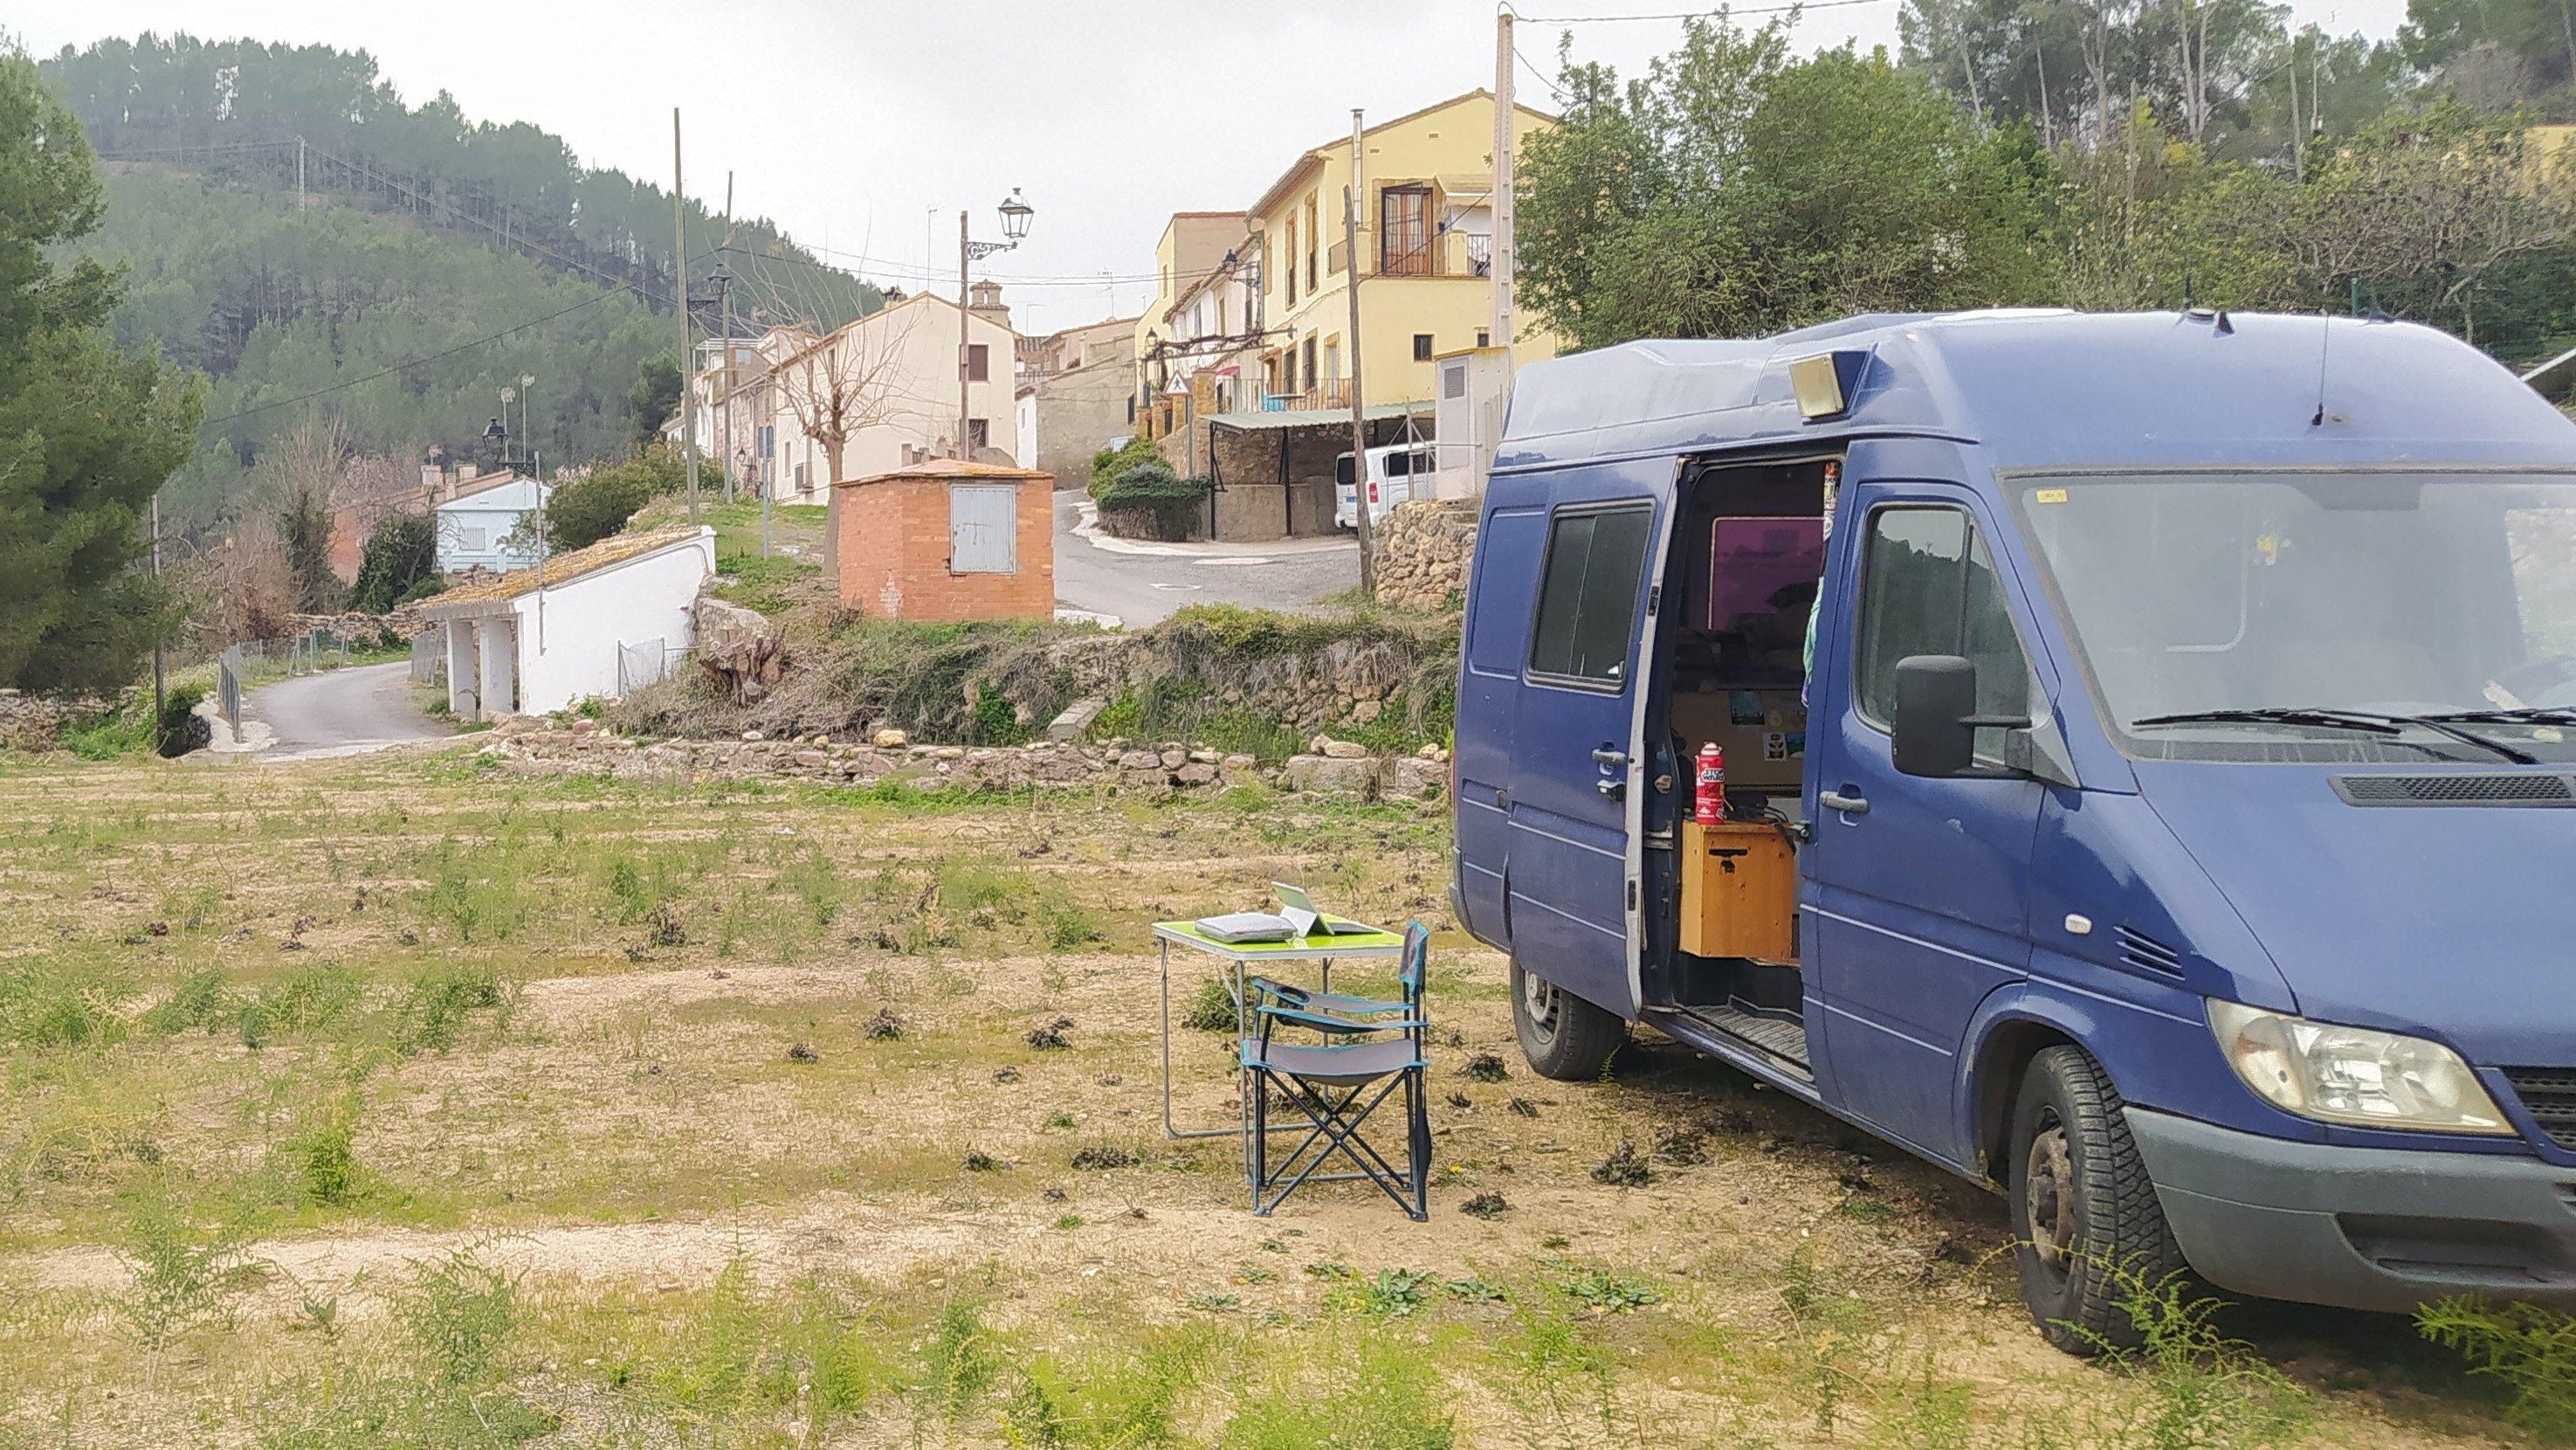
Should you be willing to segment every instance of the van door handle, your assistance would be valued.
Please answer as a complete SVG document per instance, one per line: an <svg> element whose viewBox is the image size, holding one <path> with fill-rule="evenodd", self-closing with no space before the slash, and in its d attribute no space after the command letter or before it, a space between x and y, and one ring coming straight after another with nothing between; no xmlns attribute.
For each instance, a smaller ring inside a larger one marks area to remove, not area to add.
<svg viewBox="0 0 2576 1450"><path fill-rule="evenodd" d="M1843 795L1830 791L1820 791L1818 798L1819 805L1824 809L1854 816L1866 815L1871 807L1865 798Z"/></svg>
<svg viewBox="0 0 2576 1450"><path fill-rule="evenodd" d="M1591 751L1591 758L1598 764L1607 768L1621 768L1628 764L1629 756L1624 752L1607 746Z"/></svg>

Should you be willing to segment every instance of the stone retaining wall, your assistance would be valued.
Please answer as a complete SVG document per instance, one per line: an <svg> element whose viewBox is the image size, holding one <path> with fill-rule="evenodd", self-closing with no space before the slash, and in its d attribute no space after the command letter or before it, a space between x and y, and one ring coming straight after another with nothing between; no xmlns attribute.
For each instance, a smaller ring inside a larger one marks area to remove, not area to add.
<svg viewBox="0 0 2576 1450"><path fill-rule="evenodd" d="M1478 505L1472 500L1417 500L1396 505L1375 535L1376 598L1381 603L1425 610L1457 609L1462 601L1478 523Z"/></svg>
<svg viewBox="0 0 2576 1450"><path fill-rule="evenodd" d="M588 718L561 725L542 717L508 717L496 726L482 751L513 771L535 774L599 774L671 784L711 780L786 779L831 786L867 787L890 783L924 791L948 788L997 791L1115 787L1158 794L1259 783L1345 798L1429 798L1445 784L1445 760L1434 751L1392 760L1370 756L1359 747L1318 737L1316 753L1294 757L1279 769L1261 768L1252 756L1168 743L1152 746L1113 741L1101 746L1046 742L1017 747L912 746L890 731L885 745L812 735L768 739L755 730L738 739L642 741L614 734Z"/></svg>

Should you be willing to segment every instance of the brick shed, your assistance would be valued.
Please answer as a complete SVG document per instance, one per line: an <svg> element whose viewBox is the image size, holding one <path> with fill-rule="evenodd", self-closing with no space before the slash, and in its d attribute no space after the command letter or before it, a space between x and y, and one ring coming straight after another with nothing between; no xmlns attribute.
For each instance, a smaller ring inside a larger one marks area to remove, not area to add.
<svg viewBox="0 0 2576 1450"><path fill-rule="evenodd" d="M843 604L870 616L940 621L1048 617L1054 612L1052 475L1013 467L941 459L834 485L838 596Z"/></svg>

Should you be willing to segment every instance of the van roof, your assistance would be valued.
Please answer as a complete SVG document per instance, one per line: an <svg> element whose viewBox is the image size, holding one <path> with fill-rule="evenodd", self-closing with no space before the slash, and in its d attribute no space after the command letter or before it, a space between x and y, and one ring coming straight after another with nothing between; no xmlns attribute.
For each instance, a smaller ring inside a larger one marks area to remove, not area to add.
<svg viewBox="0 0 2576 1450"><path fill-rule="evenodd" d="M1942 314L1868 314L1759 340L1640 341L1528 365L1515 381L1497 472L1566 462L1701 452L1751 444L1792 445L1870 435L1936 436L1984 446L1997 468L2146 465L2195 461L2255 465L2372 461L2576 463L2576 425L2486 355L2437 330L2409 323L2296 315L2181 313L2088 314L2059 309L2014 309ZM1799 413L1788 377L1791 362L1830 351L1866 356L1845 415L1809 424ZM2321 376L2326 420L2317 425Z"/></svg>

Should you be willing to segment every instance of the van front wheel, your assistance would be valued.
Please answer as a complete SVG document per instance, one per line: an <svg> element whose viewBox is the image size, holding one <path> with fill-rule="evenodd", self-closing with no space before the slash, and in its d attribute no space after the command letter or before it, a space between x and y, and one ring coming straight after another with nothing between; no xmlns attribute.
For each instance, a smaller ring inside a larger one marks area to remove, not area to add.
<svg viewBox="0 0 2576 1450"><path fill-rule="evenodd" d="M2098 1063L2080 1048L2061 1044L2034 1056L2022 1082L2013 1121L2010 1192L2019 1282L2026 1305L2046 1340L2064 1351L2088 1356L2137 1346L2143 1336L2129 1309L2130 1302L2187 1267L2129 1132L2124 1102Z"/></svg>
<svg viewBox="0 0 2576 1450"><path fill-rule="evenodd" d="M1581 1081L1596 1078L1615 1051L1627 1041L1627 1025L1621 1018L1528 972L1514 959L1509 970L1516 1033L1526 1061L1541 1076L1560 1081Z"/></svg>

